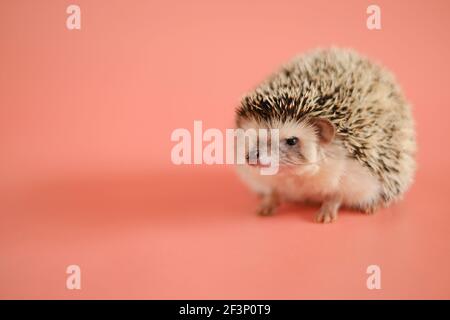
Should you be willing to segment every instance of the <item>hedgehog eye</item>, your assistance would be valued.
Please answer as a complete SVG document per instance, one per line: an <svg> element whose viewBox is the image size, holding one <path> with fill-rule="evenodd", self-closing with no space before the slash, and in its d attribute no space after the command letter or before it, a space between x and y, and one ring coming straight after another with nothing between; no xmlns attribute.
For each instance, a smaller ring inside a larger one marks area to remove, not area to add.
<svg viewBox="0 0 450 320"><path fill-rule="evenodd" d="M285 140L287 145L292 146L296 145L298 141L298 138L296 137L291 137L289 138L288 138Z"/></svg>

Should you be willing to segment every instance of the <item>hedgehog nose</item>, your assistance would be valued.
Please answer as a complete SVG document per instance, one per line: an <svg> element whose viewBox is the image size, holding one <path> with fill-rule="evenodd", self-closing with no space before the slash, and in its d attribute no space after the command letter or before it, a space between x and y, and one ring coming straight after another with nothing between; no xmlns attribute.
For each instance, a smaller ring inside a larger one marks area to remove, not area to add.
<svg viewBox="0 0 450 320"><path fill-rule="evenodd" d="M259 157L259 150L254 150L249 152L246 157L247 161L250 165L257 165Z"/></svg>

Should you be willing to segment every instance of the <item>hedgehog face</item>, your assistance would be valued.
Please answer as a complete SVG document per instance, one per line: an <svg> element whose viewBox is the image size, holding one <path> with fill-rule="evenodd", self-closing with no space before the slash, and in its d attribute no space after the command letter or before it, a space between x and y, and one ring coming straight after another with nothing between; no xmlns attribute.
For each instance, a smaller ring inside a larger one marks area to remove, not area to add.
<svg viewBox="0 0 450 320"><path fill-rule="evenodd" d="M323 151L334 138L335 131L333 125L327 120L320 118L307 119L309 120L297 121L293 120L285 121L274 120L270 121L258 121L254 120L240 119L239 123L239 127L245 130L252 129L257 133L261 129L269 130L272 129L278 129L278 141L270 141L271 136L265 136L263 141L267 141L266 145L259 142L261 137L256 136L254 139L250 139L249 143L246 149L246 154L247 164L254 166L264 166L274 161L270 159L271 155L268 151L274 145L278 146L278 161L280 169L287 168L294 168L301 166L315 165L320 162L324 153Z"/></svg>

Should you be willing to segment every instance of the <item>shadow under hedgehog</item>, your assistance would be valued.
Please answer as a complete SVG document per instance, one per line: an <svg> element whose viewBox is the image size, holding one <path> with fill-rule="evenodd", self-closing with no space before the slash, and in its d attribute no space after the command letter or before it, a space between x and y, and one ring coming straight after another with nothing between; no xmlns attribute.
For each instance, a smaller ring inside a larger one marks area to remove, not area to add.
<svg viewBox="0 0 450 320"><path fill-rule="evenodd" d="M414 158L416 148L414 123L410 107L391 73L352 50L334 48L316 50L294 59L245 96L237 110L236 127L244 129L279 129L278 153L279 171L274 175L261 175L258 167L264 164L258 161L254 164L246 163L237 167L243 180L262 197L259 214L270 215L282 201L303 201L320 203L321 207L316 216L316 221L326 223L336 220L339 207L346 206L371 214L379 207L385 207L400 199L413 180L416 165ZM245 152L258 154L258 143L249 143Z"/></svg>

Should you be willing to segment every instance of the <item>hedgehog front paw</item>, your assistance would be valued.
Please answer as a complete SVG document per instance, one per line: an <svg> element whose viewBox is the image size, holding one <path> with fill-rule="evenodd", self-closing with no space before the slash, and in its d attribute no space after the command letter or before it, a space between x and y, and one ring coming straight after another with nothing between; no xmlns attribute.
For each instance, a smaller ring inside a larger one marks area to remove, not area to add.
<svg viewBox="0 0 450 320"><path fill-rule="evenodd" d="M274 214L276 207L274 206L266 206L262 205L257 211L257 214L261 216L269 216Z"/></svg>
<svg viewBox="0 0 450 320"><path fill-rule="evenodd" d="M319 223L329 223L333 222L337 220L337 211L328 210L324 210L320 209L318 213L317 213L315 217L315 221Z"/></svg>
<svg viewBox="0 0 450 320"><path fill-rule="evenodd" d="M260 206L257 212L258 214L259 215L264 216L268 216L273 214L280 203L278 195L274 192L271 193L266 195L263 195L263 198Z"/></svg>
<svg viewBox="0 0 450 320"><path fill-rule="evenodd" d="M328 198L323 202L321 207L315 218L316 222L323 223L329 223L333 222L337 220L338 212L338 210L340 206L340 197L337 195Z"/></svg>

